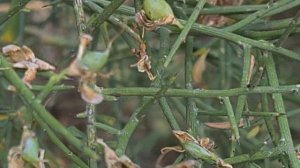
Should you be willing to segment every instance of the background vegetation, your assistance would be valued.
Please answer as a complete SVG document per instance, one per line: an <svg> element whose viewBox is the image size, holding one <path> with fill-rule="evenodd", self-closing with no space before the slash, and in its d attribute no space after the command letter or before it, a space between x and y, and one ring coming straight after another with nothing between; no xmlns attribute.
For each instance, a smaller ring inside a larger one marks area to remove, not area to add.
<svg viewBox="0 0 300 168"><path fill-rule="evenodd" d="M12 68L4 54L0 54L0 167L7 167L15 163L19 166L24 162L30 167L43 167L42 161L47 159L46 167L111 167L126 166L121 156L125 154L135 163L141 167L163 167L187 160L182 167L227 167L286 167L299 168L298 152L300 131L299 126L300 99L298 93L300 88L298 70L300 57L299 38L300 13L299 9L300 1L290 0L255 0L251 1L209 0L168 0L174 14L184 26L183 30L171 24L148 28L136 23L135 14L143 8L141 0L83 0L56 0L52 1L20 0L0 2L0 39L1 47L10 44L25 45L32 49L36 57L56 67L55 71L39 71L30 88L21 81L25 70ZM82 72L76 77L68 76L68 68L76 58L80 38L84 33L92 35L93 39L87 50L94 51L110 51L109 58L101 70L101 74L88 83L87 91L83 89L89 70ZM185 151L181 153L173 152L160 156L160 150L168 146L181 146ZM202 138L200 142L207 141L206 137L217 146L212 149L206 143L188 142L191 137ZM98 101L105 98L100 104L95 105L82 99L85 93ZM175 136L173 130L188 132L183 140ZM37 158L38 149L43 149L45 153L43 158ZM107 155L114 157L114 150L119 157L108 161ZM139 72L135 63L148 73ZM151 61L152 69L144 66ZM154 76L154 80L149 80L149 72ZM145 55L149 56L149 60L143 60ZM14 147L22 148L13 152ZM108 151L107 143L113 151ZM12 153L17 155L11 160ZM11 91L13 85L17 91ZM131 168L136 165L126 165Z"/></svg>

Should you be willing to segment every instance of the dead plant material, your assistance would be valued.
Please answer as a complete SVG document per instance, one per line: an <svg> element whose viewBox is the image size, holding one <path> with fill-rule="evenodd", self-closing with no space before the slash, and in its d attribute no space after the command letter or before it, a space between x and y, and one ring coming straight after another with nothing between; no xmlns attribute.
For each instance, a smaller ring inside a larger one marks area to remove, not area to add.
<svg viewBox="0 0 300 168"><path fill-rule="evenodd" d="M256 61L254 55L251 55L250 61L250 65L249 70L247 76L247 84L251 83L250 82L254 67L255 67L255 63Z"/></svg>
<svg viewBox="0 0 300 168"><path fill-rule="evenodd" d="M138 25L144 28L149 31L155 30L156 29L160 26L169 24L176 25L180 25L180 24L176 18L172 15L170 15L166 16L161 19L153 21L147 18L147 17L144 10L140 10L142 11L136 13L135 16L135 20Z"/></svg>
<svg viewBox="0 0 300 168"><path fill-rule="evenodd" d="M151 60L150 62L149 57L146 52L146 46L144 42L140 41L139 44L139 49L133 49L132 51L134 55L138 58L138 62L130 66L133 67L137 67L138 71L141 72L146 72L147 75L150 80L154 80L155 78L152 73L151 70Z"/></svg>
<svg viewBox="0 0 300 168"><path fill-rule="evenodd" d="M201 146L212 152L214 152L214 150L216 147L215 142L209 138L207 137L203 137L205 138L197 138L197 140L200 146Z"/></svg>
<svg viewBox="0 0 300 168"><path fill-rule="evenodd" d="M124 155L120 157L118 157L114 151L105 143L104 143L102 139L97 139L97 142L103 146L104 148L104 158L106 163L106 167L109 168L139 168L139 166L132 162L128 157Z"/></svg>
<svg viewBox="0 0 300 168"><path fill-rule="evenodd" d="M192 72L192 76L193 80L196 85L201 87L202 84L203 86L203 74L206 68L206 58L209 52L209 50L207 49L201 49L198 51L194 53L196 54L194 55L199 56L199 57L193 66Z"/></svg>
<svg viewBox="0 0 300 168"><path fill-rule="evenodd" d="M16 45L12 44L11 44L4 46L2 49L2 53L3 53L14 68L26 69L24 76L22 80L30 89L31 87L31 82L36 78L36 74L38 70L47 71L47 70L54 71L55 67L44 61L40 59L36 58L34 52L28 47L24 45L25 46L20 47Z"/></svg>

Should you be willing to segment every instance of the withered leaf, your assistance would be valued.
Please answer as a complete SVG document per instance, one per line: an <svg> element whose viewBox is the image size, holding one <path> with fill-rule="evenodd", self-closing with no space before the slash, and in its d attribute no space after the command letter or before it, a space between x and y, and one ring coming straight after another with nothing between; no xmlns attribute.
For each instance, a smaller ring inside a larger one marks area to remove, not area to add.
<svg viewBox="0 0 300 168"><path fill-rule="evenodd" d="M97 139L97 142L103 146L104 148L104 157L106 164L107 168L139 168L139 166L132 162L128 157L124 155L120 157L118 157L114 151L105 143L104 143L102 139Z"/></svg>
<svg viewBox="0 0 300 168"><path fill-rule="evenodd" d="M193 81L194 81L196 85L200 85L203 84L202 78L203 80L203 74L206 68L206 58L208 54L209 50L207 49L200 49L202 50L198 50L200 51L195 53L198 55L199 55L199 57L194 65L193 64L192 75Z"/></svg>
<svg viewBox="0 0 300 168"><path fill-rule="evenodd" d="M173 130L173 133L178 140L182 143L190 141L197 143L198 143L196 139L192 136L186 132L182 131L177 131Z"/></svg>
<svg viewBox="0 0 300 168"><path fill-rule="evenodd" d="M251 75L252 75L255 64L256 60L255 62L255 57L252 55L251 54L250 65L249 70L247 76L247 84L249 84L251 79Z"/></svg>
<svg viewBox="0 0 300 168"><path fill-rule="evenodd" d="M231 127L231 126L230 122L226 122L228 121L224 122L208 122L204 123L205 125L212 128L221 129L230 129ZM244 123L243 125L243 119L241 119L238 126L239 128L243 127Z"/></svg>
<svg viewBox="0 0 300 168"><path fill-rule="evenodd" d="M249 138L247 139L253 138L258 134L261 129L262 128L258 125L254 127L247 133L246 137Z"/></svg>
<svg viewBox="0 0 300 168"><path fill-rule="evenodd" d="M17 146L18 147L13 147L9 150L8 159L7 157L8 161L8 168L24 168L24 162L21 156L21 147Z"/></svg>

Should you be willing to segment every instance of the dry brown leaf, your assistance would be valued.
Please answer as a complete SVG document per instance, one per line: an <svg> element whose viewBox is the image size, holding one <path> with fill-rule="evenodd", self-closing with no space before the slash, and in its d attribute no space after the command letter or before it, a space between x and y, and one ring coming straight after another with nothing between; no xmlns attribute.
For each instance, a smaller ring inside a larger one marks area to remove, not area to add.
<svg viewBox="0 0 300 168"><path fill-rule="evenodd" d="M137 67L139 72L146 72L150 80L154 80L155 78L152 73L151 70L151 61L150 61L148 56L146 52L146 46L144 42L140 41L139 44L139 49L133 49L132 51L134 55L138 58L138 62L135 64L131 65L131 67Z"/></svg>
<svg viewBox="0 0 300 168"><path fill-rule="evenodd" d="M249 84L251 79L252 74L255 64L256 60L255 62L255 57L252 55L251 54L250 65L249 70L247 76L247 84Z"/></svg>
<svg viewBox="0 0 300 168"><path fill-rule="evenodd" d="M30 84L36 77L37 70L34 68L29 68L25 71L24 76L22 79L23 82L30 88L31 88L31 84Z"/></svg>
<svg viewBox="0 0 300 168"><path fill-rule="evenodd" d="M132 162L128 157L124 155L120 157L118 157L114 151L105 143L104 143L102 139L97 139L97 142L103 146L104 148L104 158L106 163L106 167L109 168L139 168L139 166Z"/></svg>
<svg viewBox="0 0 300 168"><path fill-rule="evenodd" d="M2 50L3 53L13 65L14 68L18 68L27 69L22 80L29 87L31 87L31 83L36 77L37 70L55 70L55 67L44 61L37 58L35 58L35 56L32 50L28 47L24 45L22 47L12 44L3 47ZM14 90L16 89L11 89Z"/></svg>
<svg viewBox="0 0 300 168"><path fill-rule="evenodd" d="M205 51L202 51L202 48L200 51L201 51L199 55L199 57L194 65L193 64L192 74L193 82L194 80L195 84L200 86L202 84L203 84L202 78L203 80L203 74L206 68L206 58L208 54L209 50L205 49L203 49Z"/></svg>
<svg viewBox="0 0 300 168"><path fill-rule="evenodd" d="M190 141L194 142L198 144L198 141L192 136L186 132L182 131L177 131L173 130L173 133L178 140L182 143L186 142L190 142Z"/></svg>
<svg viewBox="0 0 300 168"><path fill-rule="evenodd" d="M180 153L184 152L185 150L180 146L174 146L170 147L165 147L161 149L161 153L156 162L155 165L156 168L160 168L162 167L161 164L162 161L165 156L169 153L173 151Z"/></svg>
<svg viewBox="0 0 300 168"><path fill-rule="evenodd" d="M212 128L221 129L230 129L231 127L231 123L229 122L207 122L203 124L205 124L205 125ZM239 128L243 127L244 123L243 125L243 119L240 119L240 121L238 125Z"/></svg>
<svg viewBox="0 0 300 168"><path fill-rule="evenodd" d="M35 56L32 50L28 47L24 45L22 48L18 46L13 44L8 44L10 45L7 45L2 48L2 52L10 61L14 63L22 61L30 60L34 58L35 58Z"/></svg>
<svg viewBox="0 0 300 168"><path fill-rule="evenodd" d="M143 10L140 10L142 11L136 13L135 16L135 20L138 25L146 29L147 30L151 31L157 29L159 26L164 25L170 24L177 25L181 25L176 18L172 15L165 16L165 17L159 20L151 21L153 20L148 19Z"/></svg>
<svg viewBox="0 0 300 168"><path fill-rule="evenodd" d="M15 147L13 147L9 150L8 159L7 157L8 161L8 168L24 168L24 162L21 156L21 154L22 148L19 146Z"/></svg>
<svg viewBox="0 0 300 168"><path fill-rule="evenodd" d="M220 160L217 161L217 168L233 168L232 165L229 164L224 162L221 158Z"/></svg>

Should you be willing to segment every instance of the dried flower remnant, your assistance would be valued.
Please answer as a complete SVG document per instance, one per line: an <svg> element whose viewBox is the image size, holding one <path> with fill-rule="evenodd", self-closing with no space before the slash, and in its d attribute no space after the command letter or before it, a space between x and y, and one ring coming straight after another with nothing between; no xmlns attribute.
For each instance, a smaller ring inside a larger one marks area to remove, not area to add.
<svg viewBox="0 0 300 168"><path fill-rule="evenodd" d="M80 77L79 82L79 90L81 94L82 99L86 102L93 104L98 104L102 102L103 101L103 97L99 90L100 89L96 90L97 86L95 86L96 79L99 74L101 69L105 64L106 63L109 56L109 52L111 47L111 41L110 43L105 51L86 51L87 46L89 45L92 39L91 35L86 34L82 34L80 37L80 42L76 58L70 65L67 69L67 73L69 76Z"/></svg>
<svg viewBox="0 0 300 168"><path fill-rule="evenodd" d="M144 10L140 10L142 11L136 13L135 16L135 20L138 25L144 27L146 30L151 31L156 29L160 26L169 24L176 25L180 25L182 26L177 26L181 28L183 27L173 15L168 15L158 20L152 20L147 17Z"/></svg>
<svg viewBox="0 0 300 168"><path fill-rule="evenodd" d="M36 58L34 52L28 47L24 45L25 46L20 47L16 45L10 44L11 45L7 45L2 48L2 52L7 58L9 62L11 62L13 67L15 68L26 69L24 76L22 80L28 87L31 87L31 82L36 78L36 74L38 70L55 70L55 67L44 61L40 59Z"/></svg>
<svg viewBox="0 0 300 168"><path fill-rule="evenodd" d="M146 72L150 80L154 80L155 79L152 73L151 72L151 60L150 62L149 57L146 52L146 47L145 43L141 41L139 45L139 49L133 49L132 51L134 55L138 58L138 62L135 64L131 65L131 67L137 67L139 72Z"/></svg>
<svg viewBox="0 0 300 168"><path fill-rule="evenodd" d="M216 147L215 142L209 138L207 137L203 138L197 138L197 140L200 146L201 146L212 152L213 152Z"/></svg>

